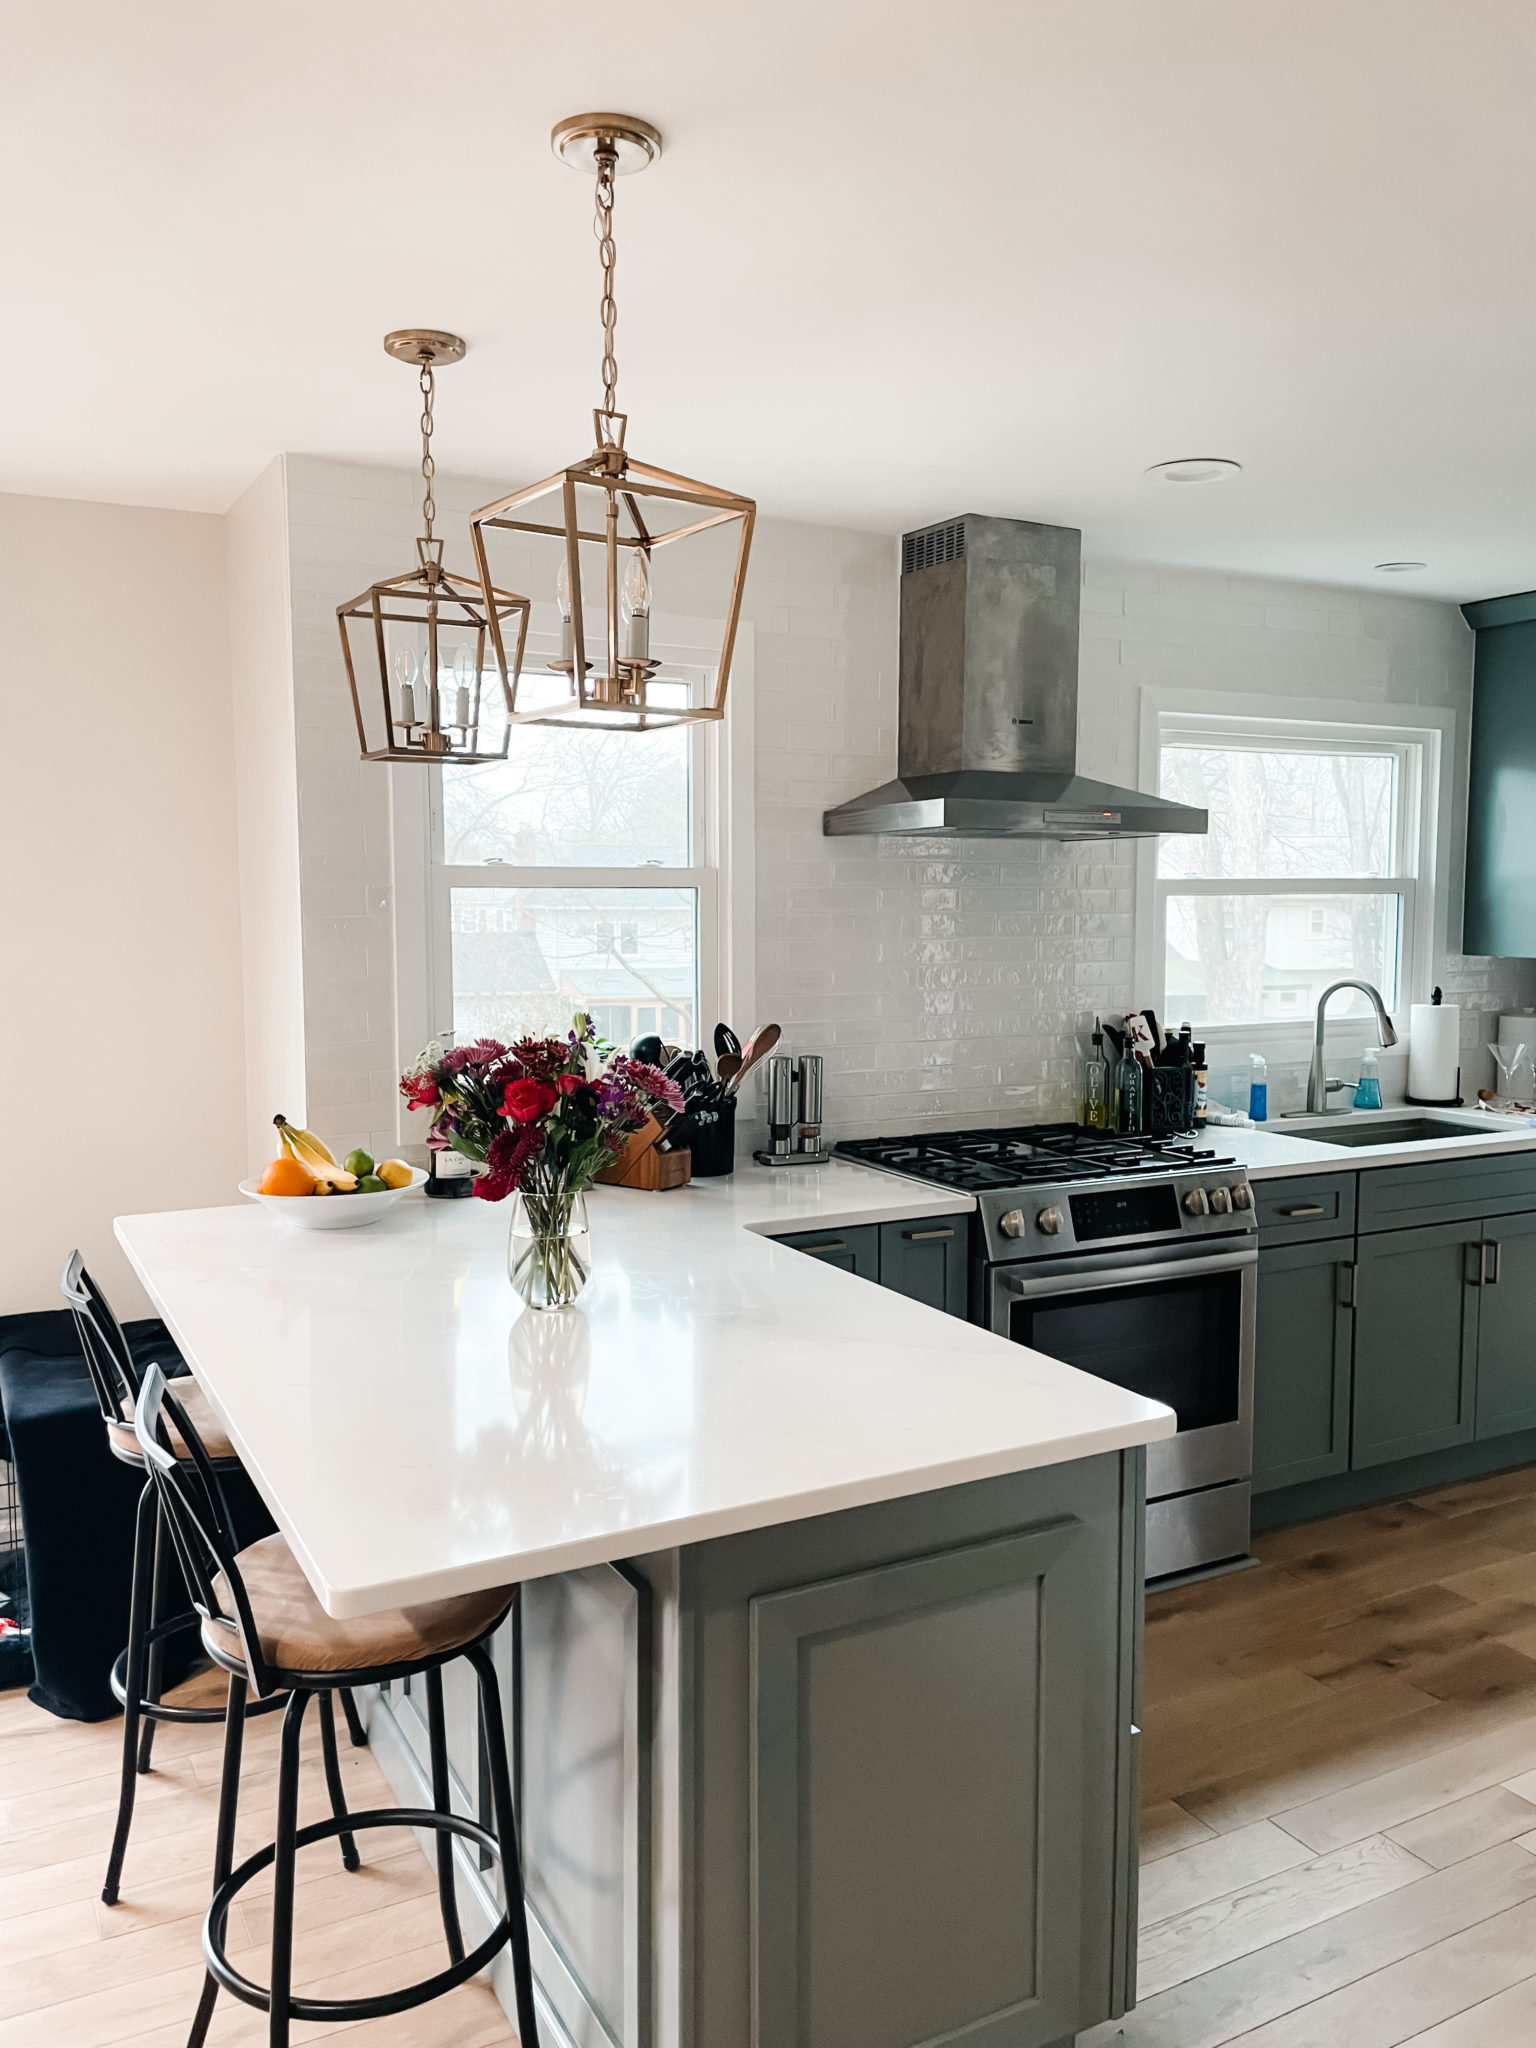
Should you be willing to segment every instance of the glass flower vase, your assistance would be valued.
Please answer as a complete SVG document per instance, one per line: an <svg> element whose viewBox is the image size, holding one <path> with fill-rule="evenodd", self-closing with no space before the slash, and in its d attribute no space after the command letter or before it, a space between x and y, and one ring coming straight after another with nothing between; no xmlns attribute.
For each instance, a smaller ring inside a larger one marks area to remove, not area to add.
<svg viewBox="0 0 1536 2048"><path fill-rule="evenodd" d="M532 1309L562 1308L576 1301L586 1283L590 1268L590 1234L584 1194L558 1182L525 1186L513 1194L508 1246L508 1275L514 1289Z"/></svg>

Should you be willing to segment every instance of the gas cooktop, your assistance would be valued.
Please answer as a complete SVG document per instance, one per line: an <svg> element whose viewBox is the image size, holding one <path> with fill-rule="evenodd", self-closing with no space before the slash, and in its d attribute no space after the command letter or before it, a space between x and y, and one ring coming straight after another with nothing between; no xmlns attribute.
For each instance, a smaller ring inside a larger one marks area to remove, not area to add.
<svg viewBox="0 0 1536 2048"><path fill-rule="evenodd" d="M1206 1170L1236 1165L1232 1158L1219 1155L1196 1138L1159 1138L1118 1135L1065 1124L970 1130L906 1137L845 1140L834 1147L839 1156L965 1193L1109 1180L1132 1176Z"/></svg>

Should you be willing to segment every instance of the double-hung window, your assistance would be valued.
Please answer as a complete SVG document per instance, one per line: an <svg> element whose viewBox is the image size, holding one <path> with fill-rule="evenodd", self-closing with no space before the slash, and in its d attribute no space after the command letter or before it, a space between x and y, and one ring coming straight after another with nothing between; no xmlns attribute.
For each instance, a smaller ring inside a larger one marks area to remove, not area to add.
<svg viewBox="0 0 1536 2048"><path fill-rule="evenodd" d="M751 1000L741 941L732 947L728 914L732 790L750 789L750 764L721 723L703 722L637 731L530 725L514 727L505 763L395 772L397 880L411 869L411 847L425 848L425 888L413 915L409 888L398 890L397 937L402 962L399 1031L403 1057L427 1038L452 1033L456 1042L566 1032L576 1011L590 1011L600 1037L621 1048L650 1033L684 1048L701 1045L735 989L738 1001ZM735 718L750 720L750 642L733 684ZM666 664L682 683L702 688L709 677L691 672L690 644ZM412 1001L405 964L411 956L425 959L419 999Z"/></svg>
<svg viewBox="0 0 1536 2048"><path fill-rule="evenodd" d="M1436 730L1299 720L1226 717L1162 710L1157 721L1157 786L1163 795L1209 811L1208 835L1168 835L1158 842L1155 890L1156 949L1162 963L1162 1014L1210 1030L1310 1022L1322 991L1340 978L1364 979L1379 989L1390 1011L1417 993L1432 951L1433 822L1439 735ZM1340 992L1329 1015L1371 1014L1364 995Z"/></svg>

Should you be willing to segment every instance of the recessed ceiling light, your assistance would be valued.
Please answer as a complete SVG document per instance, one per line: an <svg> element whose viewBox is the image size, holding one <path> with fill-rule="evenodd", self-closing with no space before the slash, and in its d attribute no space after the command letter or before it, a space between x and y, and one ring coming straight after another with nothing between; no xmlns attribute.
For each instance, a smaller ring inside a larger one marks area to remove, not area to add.
<svg viewBox="0 0 1536 2048"><path fill-rule="evenodd" d="M1413 560L1382 561L1374 565L1376 572L1393 574L1406 573L1422 570L1427 566L1426 562Z"/></svg>
<svg viewBox="0 0 1536 2048"><path fill-rule="evenodd" d="M1176 459L1153 465L1146 470L1145 475L1174 484L1209 483L1228 479L1241 474L1242 464L1227 458L1201 457Z"/></svg>

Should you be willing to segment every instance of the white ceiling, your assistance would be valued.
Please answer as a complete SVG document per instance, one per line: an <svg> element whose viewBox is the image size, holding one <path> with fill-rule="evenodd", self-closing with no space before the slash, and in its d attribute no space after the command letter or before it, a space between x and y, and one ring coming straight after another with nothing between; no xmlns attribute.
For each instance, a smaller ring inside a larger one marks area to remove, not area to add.
<svg viewBox="0 0 1536 2048"><path fill-rule="evenodd" d="M413 378L379 349L386 328L441 324L467 335L470 357L440 380L438 452L443 466L510 488L586 450L599 354L589 187L548 151L552 122L595 105L633 109L664 130L665 160L619 188L621 395L641 454L757 496L764 512L891 531L967 509L1081 524L1089 551L1467 598L1536 585L1536 122L1536 9L1511 0L777 0L771 5L698 0L464 0L433 8L396 0L58 1L8 9L0 81L0 243L12 367L0 390L0 488L221 511L281 449L405 464L415 458ZM1213 452L1244 462L1237 482L1182 489L1145 480L1148 463ZM1417 577L1372 576L1379 559L1427 561Z"/></svg>

